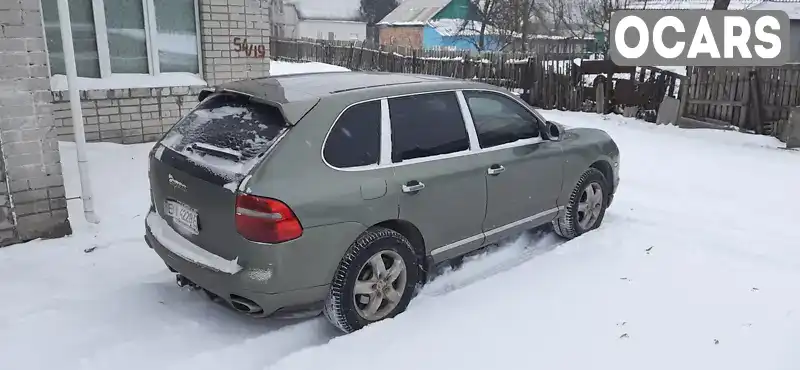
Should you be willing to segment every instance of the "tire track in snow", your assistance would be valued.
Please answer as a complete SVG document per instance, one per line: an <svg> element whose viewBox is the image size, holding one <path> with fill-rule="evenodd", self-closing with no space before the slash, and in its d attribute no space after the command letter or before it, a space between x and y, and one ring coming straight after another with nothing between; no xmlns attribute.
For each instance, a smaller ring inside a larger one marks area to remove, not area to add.
<svg viewBox="0 0 800 370"><path fill-rule="evenodd" d="M206 351L171 365L165 370L217 370L222 369L253 370L262 369L297 351L326 343L340 334L320 316L307 321L287 326L260 336L231 344L212 351Z"/></svg>
<svg viewBox="0 0 800 370"><path fill-rule="evenodd" d="M514 268L538 256L553 250L566 241L550 232L539 229L526 231L511 241L503 243L499 246L493 247L464 258L462 265L456 268L448 267L439 273L423 287L417 296L411 301L409 309L413 309L415 304L433 299L437 299L454 291L468 286L477 282ZM244 369L269 369L284 358L312 347L322 345L342 334L337 332L326 339L322 338L317 343L306 346L299 346L290 351L285 351L279 356L270 355L266 361L262 362L256 368L254 362L250 362ZM319 318L295 326L295 330L325 330L331 328L324 318ZM263 338L259 338L245 344L261 347L258 341L273 341L280 342L280 339L264 338L273 335L269 334ZM240 347L230 349L233 353L239 353ZM170 370L180 370L185 368L170 368ZM214 370L220 368L215 364Z"/></svg>
<svg viewBox="0 0 800 370"><path fill-rule="evenodd" d="M332 327L321 316L298 323L283 326L281 321L274 322L278 328L258 336L236 341L214 349L200 352L184 359L170 361L163 367L168 370L216 370L222 368L235 368L239 370L258 370L266 368L294 353L325 344L342 334ZM464 263L458 268L447 268L428 282L411 304L410 309L418 302L439 297L520 265L559 246L564 241L552 233L539 230L525 232L513 240L464 258Z"/></svg>
<svg viewBox="0 0 800 370"><path fill-rule="evenodd" d="M491 248L476 255L465 258L462 266L455 268L447 268L424 286L419 295L412 301L412 305L421 301L446 294L516 267L538 256L553 250L566 241L550 232L537 229L527 231L516 237L513 241L504 243L499 246Z"/></svg>
<svg viewBox="0 0 800 370"><path fill-rule="evenodd" d="M167 367L168 370L181 370L188 369L197 370L227 368L235 368L240 370L263 369L296 352L324 344L342 334L329 325L321 316L301 323L290 325L264 335L231 344L213 351L206 351ZM454 269L449 269L438 275L426 285L412 303L441 296L517 266L560 245L562 241L553 234L539 231L528 231L513 241L466 258L463 265Z"/></svg>

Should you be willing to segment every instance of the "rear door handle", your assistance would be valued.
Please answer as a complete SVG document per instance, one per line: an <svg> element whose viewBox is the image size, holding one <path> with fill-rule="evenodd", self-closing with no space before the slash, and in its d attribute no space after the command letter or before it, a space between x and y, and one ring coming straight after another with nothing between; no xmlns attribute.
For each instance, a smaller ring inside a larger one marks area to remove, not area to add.
<svg viewBox="0 0 800 370"><path fill-rule="evenodd" d="M421 182L416 180L412 180L403 185L402 186L402 191L405 193L415 193L425 188L425 184Z"/></svg>
<svg viewBox="0 0 800 370"><path fill-rule="evenodd" d="M487 173L490 175L495 176L505 171L505 167L496 163L488 168Z"/></svg>

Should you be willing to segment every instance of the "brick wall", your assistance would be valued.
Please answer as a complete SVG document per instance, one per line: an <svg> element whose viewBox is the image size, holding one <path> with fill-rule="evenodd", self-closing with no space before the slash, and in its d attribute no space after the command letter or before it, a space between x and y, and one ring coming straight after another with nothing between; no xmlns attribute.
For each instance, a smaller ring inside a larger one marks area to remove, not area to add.
<svg viewBox="0 0 800 370"><path fill-rule="evenodd" d="M269 76L269 38L271 34L271 11L276 11L281 1L235 0L200 0L200 6L203 59L205 79L211 86L232 80ZM270 9L271 4L276 9Z"/></svg>
<svg viewBox="0 0 800 370"><path fill-rule="evenodd" d="M382 26L379 30L379 41L381 45L390 45L408 47L414 49L420 49L423 45L423 27L419 26Z"/></svg>
<svg viewBox="0 0 800 370"><path fill-rule="evenodd" d="M81 91L81 100L86 136L86 140L92 142L97 141L121 143L138 143L158 140L181 117L189 112L197 103L197 95L202 87L167 87L163 88L147 88ZM74 141L71 113L67 92L53 92L55 122L59 140Z"/></svg>
<svg viewBox="0 0 800 370"><path fill-rule="evenodd" d="M207 83L212 86L239 79L269 76L269 47L271 4L275 8L281 1L237 0L199 0L203 76ZM178 86L162 88L147 88L81 91L81 97L87 141L92 142L96 141L126 143L138 143L156 140L184 115L197 104L197 95L202 86ZM73 140L71 116L67 92L52 92L52 101L55 105L55 120L59 140ZM247 51L242 46L246 38Z"/></svg>
<svg viewBox="0 0 800 370"><path fill-rule="evenodd" d="M43 31L38 0L1 0L0 5L0 151L2 155L0 166L0 246L42 237L59 237L72 233L67 217L66 202L53 114L52 97L49 91L49 76Z"/></svg>
<svg viewBox="0 0 800 370"><path fill-rule="evenodd" d="M41 237L59 237L70 233L58 146L58 140L73 140L71 113L66 92L50 91L49 69L39 0L1 0L0 5L0 155L0 246ZM282 5L282 0L199 0L202 62L203 78L211 86L237 79L269 76L269 39L273 15ZM168 87L81 91L81 97L87 140L129 143L154 141L197 104L197 95L202 86L172 86Z"/></svg>

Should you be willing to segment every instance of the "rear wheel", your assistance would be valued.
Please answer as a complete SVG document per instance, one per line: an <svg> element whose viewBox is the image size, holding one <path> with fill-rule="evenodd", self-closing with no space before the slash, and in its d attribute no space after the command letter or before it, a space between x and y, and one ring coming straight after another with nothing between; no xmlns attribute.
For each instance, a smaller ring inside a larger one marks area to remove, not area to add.
<svg viewBox="0 0 800 370"><path fill-rule="evenodd" d="M376 227L366 231L350 246L334 277L324 309L325 316L333 324L346 333L358 330L371 323L395 316L405 310L420 280L421 270L418 259L410 242L402 234L390 229Z"/></svg>
<svg viewBox="0 0 800 370"><path fill-rule="evenodd" d="M609 189L607 181L604 175L598 170L594 168L589 168L581 177L572 192L564 215L553 221L554 230L558 235L570 239L574 238L586 232L598 228L602 222L608 202Z"/></svg>

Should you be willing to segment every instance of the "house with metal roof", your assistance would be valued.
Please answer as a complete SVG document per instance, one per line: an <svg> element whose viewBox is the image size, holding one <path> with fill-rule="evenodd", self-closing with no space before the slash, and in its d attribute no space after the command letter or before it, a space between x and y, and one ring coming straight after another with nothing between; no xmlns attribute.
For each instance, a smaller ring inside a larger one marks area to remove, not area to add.
<svg viewBox="0 0 800 370"><path fill-rule="evenodd" d="M286 0L283 7L283 37L299 39L304 38L349 41L362 41L366 39L367 25L362 19L360 11L360 0Z"/></svg>
<svg viewBox="0 0 800 370"><path fill-rule="evenodd" d="M522 34L489 24L483 25L480 7L484 0L404 0L401 4L378 23L380 44L393 45L419 49L448 49L498 51L521 47ZM583 49L586 44L594 41L592 37L579 38L572 35L562 35L552 32L545 34L535 34L535 30L526 36L528 43L535 39L538 44L558 44L566 48ZM481 46L480 35L483 27L483 41Z"/></svg>
<svg viewBox="0 0 800 370"><path fill-rule="evenodd" d="M477 50L479 31L482 25L480 11L471 0L405 0L378 23L380 44L409 47L416 49L445 48ZM490 25L486 25L484 35L483 50L498 50L507 44L509 37L513 39L514 35Z"/></svg>

